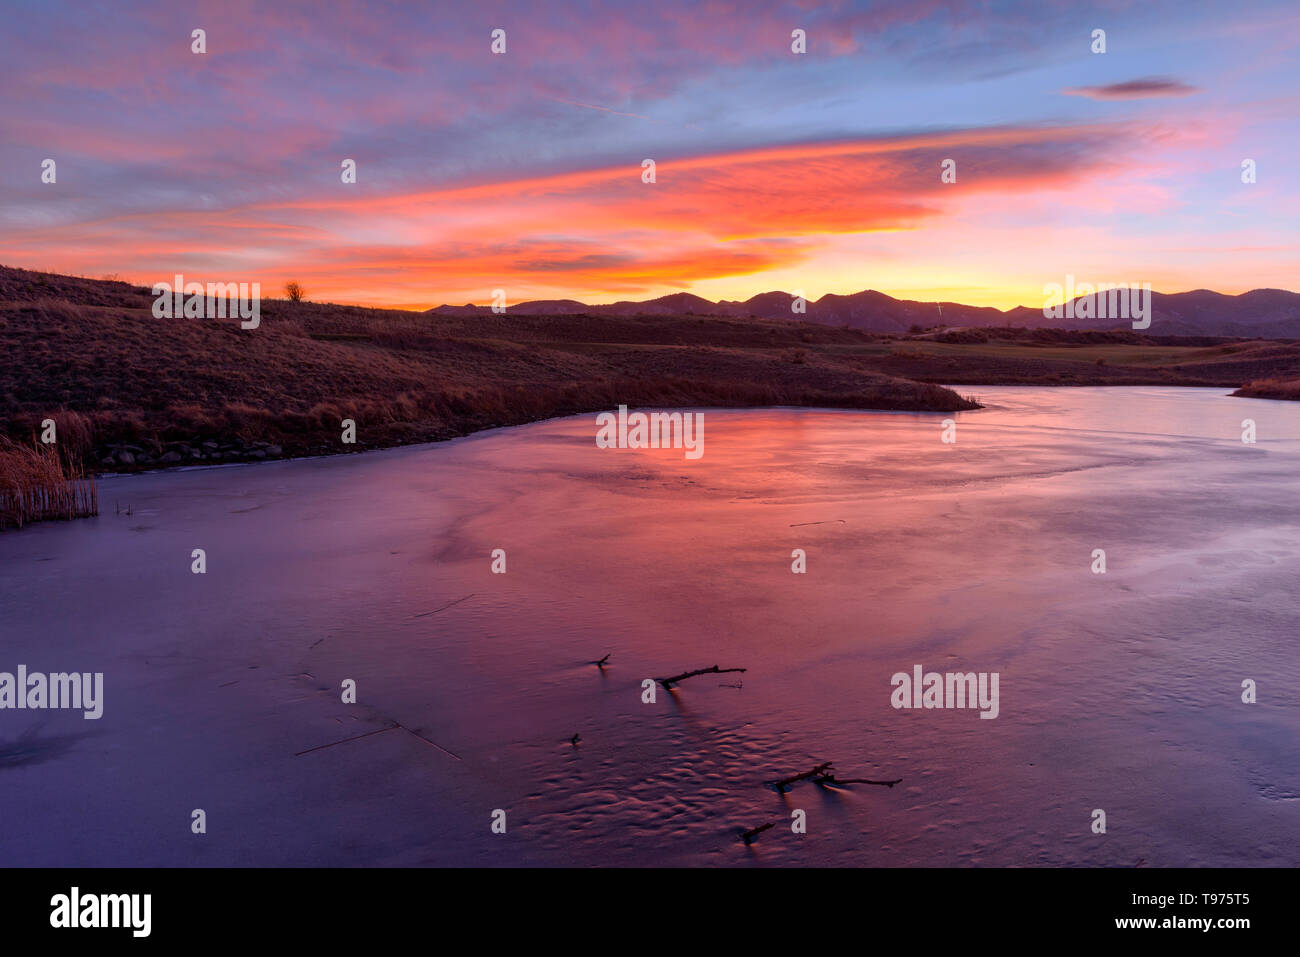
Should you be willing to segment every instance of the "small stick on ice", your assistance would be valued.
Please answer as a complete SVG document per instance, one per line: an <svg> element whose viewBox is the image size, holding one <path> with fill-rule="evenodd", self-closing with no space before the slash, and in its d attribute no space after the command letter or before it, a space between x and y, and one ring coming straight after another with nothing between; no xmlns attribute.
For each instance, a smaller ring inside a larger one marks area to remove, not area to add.
<svg viewBox="0 0 1300 957"><path fill-rule="evenodd" d="M413 736L459 761L462 760L459 756L428 738L405 726L394 721L394 726L406 731Z"/></svg>
<svg viewBox="0 0 1300 957"><path fill-rule="evenodd" d="M603 668L610 658L612 653L607 653L604 657L598 660L593 662L597 667Z"/></svg>
<svg viewBox="0 0 1300 957"><path fill-rule="evenodd" d="M434 610L412 616L416 619L431 616L449 608L459 604L475 596L472 592L471 594L448 603Z"/></svg>
<svg viewBox="0 0 1300 957"><path fill-rule="evenodd" d="M300 756L305 754L357 740L377 734L397 729L403 727L399 724L395 723L389 727L374 730L341 740L307 749L303 751L295 753L295 756Z"/></svg>
<svg viewBox="0 0 1300 957"><path fill-rule="evenodd" d="M734 668L722 669L715 665L710 668L701 669L685 672L681 674L670 677L656 679L664 688L669 689L676 683L687 678L704 674L709 674L735 672L744 672L748 669L742 668Z"/></svg>
<svg viewBox="0 0 1300 957"><path fill-rule="evenodd" d="M752 844L757 838L759 834L775 826L775 822L770 822L747 831L742 834L742 839L747 846Z"/></svg>
<svg viewBox="0 0 1300 957"><path fill-rule="evenodd" d="M884 786L892 788L895 784L900 783L902 779L898 779L885 781L881 781L866 779L837 779L832 772L820 777L814 782L820 785L826 785L834 787L852 784L866 784Z"/></svg>
<svg viewBox="0 0 1300 957"><path fill-rule="evenodd" d="M825 762L814 767L810 770L774 782L774 787L781 793L785 793L790 785L799 781L819 776L827 776L830 772L833 762Z"/></svg>

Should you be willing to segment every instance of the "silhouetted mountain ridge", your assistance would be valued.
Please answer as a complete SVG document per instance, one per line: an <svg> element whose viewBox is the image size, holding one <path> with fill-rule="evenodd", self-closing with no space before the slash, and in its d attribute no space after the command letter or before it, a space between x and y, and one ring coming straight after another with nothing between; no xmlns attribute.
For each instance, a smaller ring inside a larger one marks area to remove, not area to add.
<svg viewBox="0 0 1300 957"><path fill-rule="evenodd" d="M806 302L804 313L794 312L794 295L779 291L762 293L743 301L723 300L716 302L688 293L677 293L649 300L590 305L572 299L531 301L507 306L506 314L620 316L643 315L694 315L794 319L883 333L906 333L912 328L1004 326L1080 330L1133 329L1131 320L1089 317L1044 318L1042 309L1020 306L1007 310L948 302L922 302L894 298L873 289L847 295L829 294ZM1277 289L1256 289L1236 296L1202 289L1170 294L1153 292L1150 334L1160 335L1300 338L1300 293ZM463 316L492 314L490 307L468 304L461 306L442 305L428 311L433 314Z"/></svg>

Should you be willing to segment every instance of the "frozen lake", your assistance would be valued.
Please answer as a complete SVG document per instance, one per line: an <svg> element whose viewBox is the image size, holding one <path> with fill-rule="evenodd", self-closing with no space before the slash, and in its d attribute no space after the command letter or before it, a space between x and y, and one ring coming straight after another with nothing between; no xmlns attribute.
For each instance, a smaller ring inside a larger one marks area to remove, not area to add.
<svg viewBox="0 0 1300 957"><path fill-rule="evenodd" d="M808 410L705 411L704 457L688 461L680 450L597 449L594 414L485 433L446 443L351 456L106 478L99 483L100 518L0 534L0 672L104 672L103 718L84 721L80 712L0 710L0 865L820 864L829 865L1300 865L1300 404L1229 398L1224 389L961 387L988 408L956 415L956 444L941 442L943 416ZM892 708L892 674L929 671L1000 674L1000 711ZM796 785L782 796L769 783L828 760L841 778L903 779L897 787ZM716 664L746 673L695 677L643 704L641 680ZM192 549L206 550L207 574L191 574ZM777 822L748 848L740 830ZM191 834L192 810L206 811L207 833ZM1256 421L1257 444L1241 442L1243 418ZM492 550L505 549L507 573L492 574ZM806 811L807 834L791 833L793 810ZM806 551L807 573L792 574L792 550ZM356 681L357 704L340 701L344 679ZM1242 703L1242 680L1256 681L1258 702ZM1093 809L1106 811L1107 834L1092 833ZM506 834L491 833L493 810L506 811ZM1107 572L1092 573L1094 549L1105 549Z"/></svg>

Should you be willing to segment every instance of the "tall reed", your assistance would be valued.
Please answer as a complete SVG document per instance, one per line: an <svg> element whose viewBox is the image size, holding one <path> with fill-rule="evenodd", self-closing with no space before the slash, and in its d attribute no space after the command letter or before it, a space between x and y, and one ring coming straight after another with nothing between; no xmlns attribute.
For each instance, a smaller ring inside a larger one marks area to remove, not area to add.
<svg viewBox="0 0 1300 957"><path fill-rule="evenodd" d="M0 528L11 526L19 527L34 521L85 517L98 515L97 491L93 478L88 479L77 457L62 458L53 445L23 445L0 435Z"/></svg>

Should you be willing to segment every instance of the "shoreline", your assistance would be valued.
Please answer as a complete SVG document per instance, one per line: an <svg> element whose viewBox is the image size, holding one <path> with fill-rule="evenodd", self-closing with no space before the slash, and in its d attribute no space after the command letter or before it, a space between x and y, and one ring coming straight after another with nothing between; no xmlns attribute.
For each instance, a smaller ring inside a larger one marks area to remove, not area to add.
<svg viewBox="0 0 1300 957"><path fill-rule="evenodd" d="M145 472L229 466L356 454L387 449L448 442L487 432L526 426L535 423L589 415L594 416L611 411L607 406L575 411L561 410L554 413L528 417L519 421L487 423L458 429L443 427L431 430L432 434L398 436L392 439L368 442L357 440L355 448L327 448L321 445L309 450L298 451L287 445L275 445L264 440L251 441L208 439L206 443L229 447L243 446L227 455L211 453L201 459L161 461L163 446L174 452L180 446L191 448L203 444L203 440L174 441L154 444L155 452L144 462L128 462L133 467L123 470L104 471L87 463L87 474L95 478ZM800 409L871 413L940 415L979 410L983 406L965 396L958 396L960 408L894 408L847 405L778 403L745 405L659 404L626 404L629 410L680 411L744 411L762 409ZM131 451L133 459L143 449L140 443L111 442L92 446L89 459L102 463L106 457L119 455L123 449ZM927 383L955 394L955 390ZM222 456L210 461L212 455Z"/></svg>
<svg viewBox="0 0 1300 957"><path fill-rule="evenodd" d="M291 452L261 457L236 457L203 463L148 462L126 470L102 471L88 468L87 475L95 479L168 471L181 472L350 455L450 442L478 435L525 427L537 423L590 415L595 417L608 408L538 416L523 421L487 424L456 433L375 443L359 443L357 448ZM965 395L961 398L970 400L975 404L965 409L900 409L820 405L727 405L713 406L691 405L628 405L629 410L728 412L778 410L904 415L914 414L939 415L983 411L987 409L976 394ZM1231 385L1208 385L1202 382L1175 382L1142 380L1104 383L981 382L933 383L955 392L959 389L1043 388L1072 390L1143 387L1216 390L1234 389ZM1291 397L1248 393L1242 387L1223 394L1224 398L1246 398L1271 401L1293 401Z"/></svg>
<svg viewBox="0 0 1300 957"><path fill-rule="evenodd" d="M595 416L611 410L601 410L594 412L563 413L516 423L484 426L461 434L425 440L401 441L389 444L369 446L362 448L305 454L287 454L260 459L225 461L198 464L150 463L128 471L95 471L87 474L96 480L169 472L181 473L213 470L330 458L445 444L527 427L537 424L587 416ZM659 406L629 407L629 411L729 412L779 411L881 415L945 415L967 412L987 411L986 405L978 404L972 408L960 410L888 409L790 405L744 406Z"/></svg>
<svg viewBox="0 0 1300 957"><path fill-rule="evenodd" d="M242 467L333 458L440 445L522 429L537 424L598 415L605 409L594 412L566 413L542 417L523 422L485 426L462 434L424 440L403 441L354 449L304 454L287 454L272 458L177 465L153 463L132 470L89 473L97 481L145 474L201 472ZM766 406L729 406L629 407L629 410L659 410L738 413L749 412L797 412L878 415L948 415L957 413L944 410L921 410L854 408L834 406L770 405ZM983 382L969 384L977 388L1069 389L1074 390L1145 387L1215 391L1230 388L1225 386L1173 385L1168 383L1074 384L1057 386L1034 383L998 383ZM980 402L976 407L957 411L962 413L993 412L997 408ZM1261 398L1233 393L1224 393L1223 398ZM596 425L593 420L593 442Z"/></svg>

